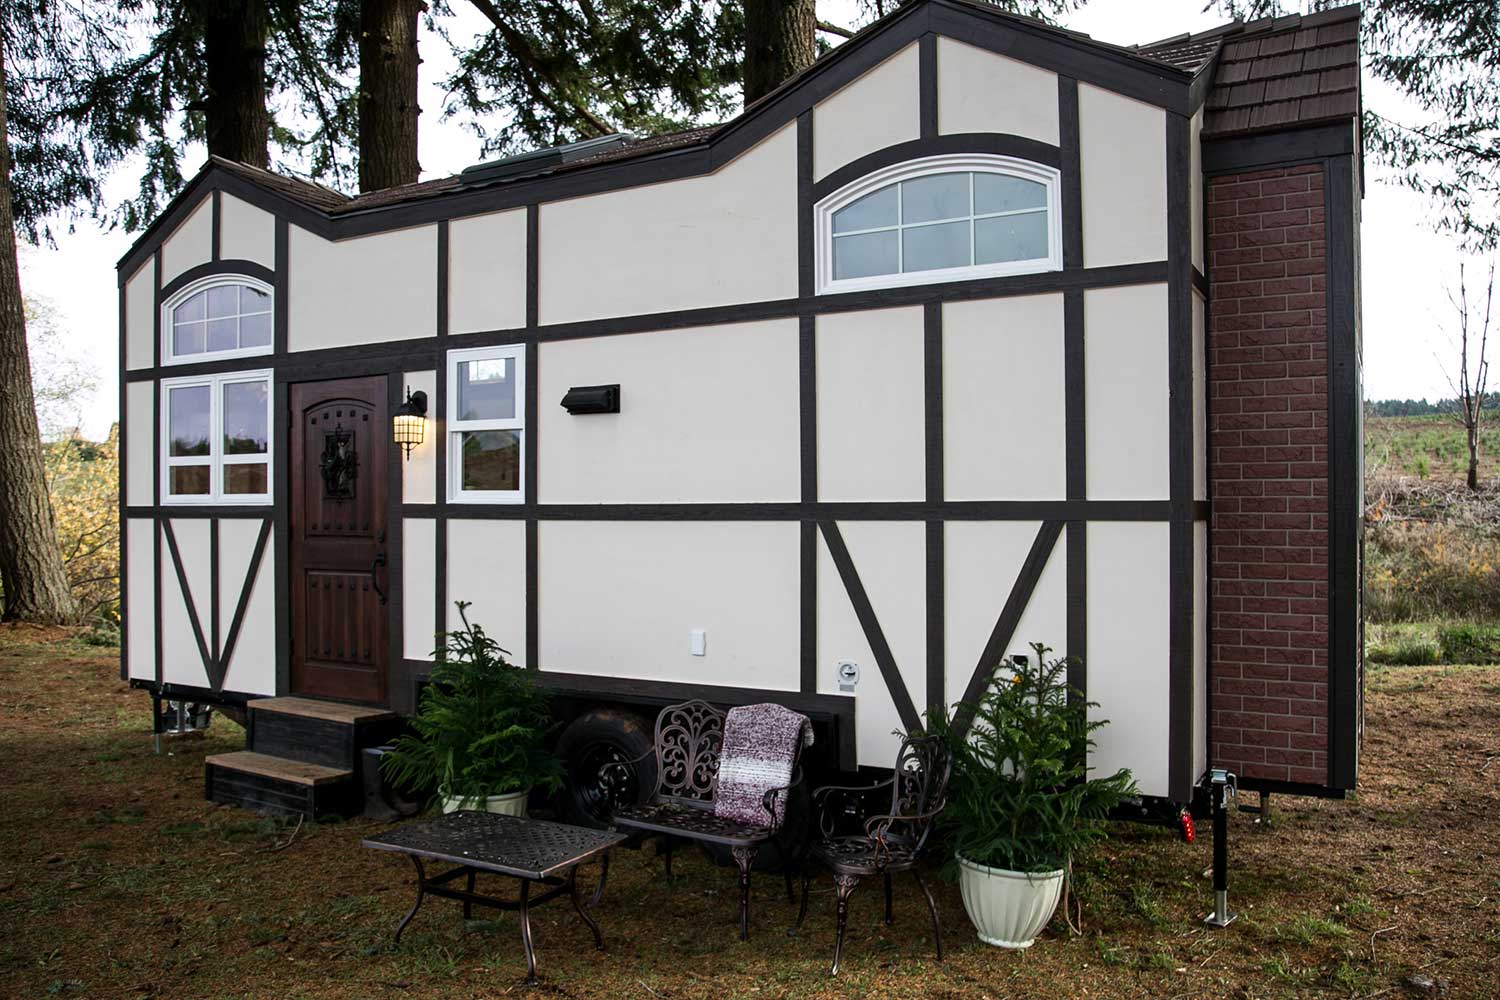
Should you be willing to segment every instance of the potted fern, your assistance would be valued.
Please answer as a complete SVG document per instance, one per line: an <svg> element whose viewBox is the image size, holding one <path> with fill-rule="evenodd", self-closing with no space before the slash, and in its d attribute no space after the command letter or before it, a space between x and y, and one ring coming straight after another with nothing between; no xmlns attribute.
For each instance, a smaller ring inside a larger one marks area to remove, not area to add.
<svg viewBox="0 0 1500 1000"><path fill-rule="evenodd" d="M524 816L528 794L537 786L554 792L561 784L563 768L544 743L554 727L545 693L534 684L535 669L518 667L507 661L507 652L467 619L468 602L456 602L464 628L446 633L416 715L409 721L412 732L401 736L381 759L381 770L393 784L436 789L444 813L463 808Z"/></svg>
<svg viewBox="0 0 1500 1000"><path fill-rule="evenodd" d="M1006 948L1028 948L1055 911L1072 857L1102 835L1106 813L1136 791L1131 775L1125 768L1107 777L1091 777L1087 761L1093 733L1107 723L1088 719L1089 702L1066 684L1067 660L1046 658L1050 648L1033 643L1034 657L1018 658L977 703L959 706L959 714L972 713L973 725L962 739L950 730L955 760L944 822L954 840L963 905L983 942Z"/></svg>

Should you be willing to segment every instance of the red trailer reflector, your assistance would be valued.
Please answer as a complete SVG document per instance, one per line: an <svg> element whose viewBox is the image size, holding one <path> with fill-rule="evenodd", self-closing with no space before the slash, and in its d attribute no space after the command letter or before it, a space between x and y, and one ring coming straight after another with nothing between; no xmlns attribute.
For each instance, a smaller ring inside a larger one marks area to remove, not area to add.
<svg viewBox="0 0 1500 1000"><path fill-rule="evenodd" d="M1194 842L1195 838L1195 825L1192 817L1187 810L1182 810L1179 815L1180 831L1184 843L1190 844Z"/></svg>

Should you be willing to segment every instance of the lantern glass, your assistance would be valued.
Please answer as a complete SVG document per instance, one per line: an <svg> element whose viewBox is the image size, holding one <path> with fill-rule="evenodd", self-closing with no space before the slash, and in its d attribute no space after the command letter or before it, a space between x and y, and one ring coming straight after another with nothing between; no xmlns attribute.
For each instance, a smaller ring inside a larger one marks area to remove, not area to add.
<svg viewBox="0 0 1500 1000"><path fill-rule="evenodd" d="M404 447L408 456L412 447L422 444L425 437L425 417L413 414L399 413L393 417L393 436L396 443Z"/></svg>

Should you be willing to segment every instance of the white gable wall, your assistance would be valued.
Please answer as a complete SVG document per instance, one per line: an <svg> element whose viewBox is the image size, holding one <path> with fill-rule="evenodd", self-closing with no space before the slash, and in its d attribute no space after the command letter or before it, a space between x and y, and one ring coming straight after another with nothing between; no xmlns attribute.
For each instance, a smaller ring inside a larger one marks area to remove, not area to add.
<svg viewBox="0 0 1500 1000"><path fill-rule="evenodd" d="M453 220L449 227L449 333L461 333L522 327L526 320L526 210L518 209Z"/></svg>
<svg viewBox="0 0 1500 1000"><path fill-rule="evenodd" d="M1166 111L1082 82L1079 86L1080 151L1085 266L1095 267L1166 260L1167 253Z"/></svg>
<svg viewBox="0 0 1500 1000"><path fill-rule="evenodd" d="M269 536L251 588L251 594L223 681L224 690L265 695L276 694L276 654L275 585L276 577L274 533ZM220 544L219 595L219 635L226 644L241 593L250 571L256 543L262 527L260 519L223 519L219 522ZM207 615L205 608L199 614Z"/></svg>
<svg viewBox="0 0 1500 1000"><path fill-rule="evenodd" d="M813 115L814 179L820 179L847 163L883 148L920 137L919 60L918 44L912 43L814 107Z"/></svg>
<svg viewBox="0 0 1500 1000"><path fill-rule="evenodd" d="M195 209L174 231L162 246L162 270L161 281L164 286L177 276L193 267L210 262L212 258L212 197L205 194Z"/></svg>
<svg viewBox="0 0 1500 1000"><path fill-rule="evenodd" d="M147 507L154 503L154 453L156 421L154 415L154 383L147 381L126 383L125 394L126 438L124 442L126 473L126 504Z"/></svg>
<svg viewBox="0 0 1500 1000"><path fill-rule="evenodd" d="M156 266L154 258L148 258L127 281L125 288L126 355L123 360L126 368L132 370L152 367L155 359L155 276Z"/></svg>
<svg viewBox="0 0 1500 1000"><path fill-rule="evenodd" d="M167 683L208 688L209 680L196 640L184 592L179 583L165 534L161 538L162 564L162 679ZM211 618L209 520L202 518L174 518L171 524L199 625L206 644L210 638Z"/></svg>
<svg viewBox="0 0 1500 1000"><path fill-rule="evenodd" d="M127 673L131 680L155 680L155 642L157 617L155 602L155 550L157 531L154 521L148 518L131 518L126 520L126 577L124 584L126 591L126 643Z"/></svg>
<svg viewBox="0 0 1500 1000"><path fill-rule="evenodd" d="M941 35L937 40L938 128L940 134L969 133L1010 133L1056 146L1059 140L1057 74Z"/></svg>
<svg viewBox="0 0 1500 1000"><path fill-rule="evenodd" d="M221 238L220 257L225 260L248 260L274 270L275 266L275 219L271 214L227 193L221 193Z"/></svg>
<svg viewBox="0 0 1500 1000"><path fill-rule="evenodd" d="M1089 499L1169 499L1169 407L1167 323L1167 285L1161 284L1087 290L1085 294L1085 397L1087 489Z"/></svg>
<svg viewBox="0 0 1500 1000"><path fill-rule="evenodd" d="M794 297L797 293L797 197L795 124L789 124L713 174L626 189L541 205L539 223L539 317L543 325Z"/></svg>
<svg viewBox="0 0 1500 1000"><path fill-rule="evenodd" d="M288 350L299 351L436 335L436 225L428 225L335 242L326 240L294 225L289 232Z"/></svg>

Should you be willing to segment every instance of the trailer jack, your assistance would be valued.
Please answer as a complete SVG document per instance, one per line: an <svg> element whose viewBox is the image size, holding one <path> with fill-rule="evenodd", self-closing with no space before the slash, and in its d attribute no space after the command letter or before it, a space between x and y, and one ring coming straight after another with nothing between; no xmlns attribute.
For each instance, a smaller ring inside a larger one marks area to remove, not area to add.
<svg viewBox="0 0 1500 1000"><path fill-rule="evenodd" d="M1228 800L1237 796L1237 785L1236 776L1224 769L1216 768L1210 772L1213 836L1213 869L1214 911L1205 917L1204 922L1212 927L1225 927L1234 921L1238 915L1229 911L1227 901L1227 826Z"/></svg>

